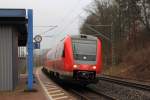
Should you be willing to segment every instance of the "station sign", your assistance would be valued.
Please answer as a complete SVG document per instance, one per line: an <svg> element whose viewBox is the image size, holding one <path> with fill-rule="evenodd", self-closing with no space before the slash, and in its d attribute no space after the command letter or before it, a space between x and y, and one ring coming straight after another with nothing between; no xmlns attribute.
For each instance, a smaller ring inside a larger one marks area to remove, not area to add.
<svg viewBox="0 0 150 100"><path fill-rule="evenodd" d="M40 49L40 42L34 42L34 49Z"/></svg>

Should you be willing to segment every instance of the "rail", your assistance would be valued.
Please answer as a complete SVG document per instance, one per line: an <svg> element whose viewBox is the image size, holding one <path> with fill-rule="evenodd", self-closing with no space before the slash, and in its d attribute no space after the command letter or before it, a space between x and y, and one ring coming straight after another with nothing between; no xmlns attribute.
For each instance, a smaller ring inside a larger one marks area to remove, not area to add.
<svg viewBox="0 0 150 100"><path fill-rule="evenodd" d="M150 91L150 85L149 85L145 83L146 84L138 82L133 80L132 81L130 80L118 78L112 77L108 75L102 75L102 77L101 75L99 79L104 81L111 82L117 84L126 86L141 90L148 91Z"/></svg>

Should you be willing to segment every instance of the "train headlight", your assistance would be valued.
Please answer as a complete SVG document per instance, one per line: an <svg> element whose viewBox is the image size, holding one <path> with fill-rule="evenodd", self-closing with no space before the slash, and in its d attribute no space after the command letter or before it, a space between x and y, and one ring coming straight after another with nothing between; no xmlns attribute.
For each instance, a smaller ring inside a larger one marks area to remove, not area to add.
<svg viewBox="0 0 150 100"><path fill-rule="evenodd" d="M93 69L96 69L96 66L93 66Z"/></svg>
<svg viewBox="0 0 150 100"><path fill-rule="evenodd" d="M77 65L73 65L73 68L77 68L78 66Z"/></svg>

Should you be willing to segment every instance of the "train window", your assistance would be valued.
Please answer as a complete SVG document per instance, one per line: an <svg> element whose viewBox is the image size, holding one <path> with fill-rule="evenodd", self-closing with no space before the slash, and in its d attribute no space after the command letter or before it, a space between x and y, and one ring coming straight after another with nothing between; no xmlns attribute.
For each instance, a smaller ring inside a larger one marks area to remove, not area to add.
<svg viewBox="0 0 150 100"><path fill-rule="evenodd" d="M52 52L50 53L49 53L47 57L49 59L47 60L52 60L53 58Z"/></svg>
<svg viewBox="0 0 150 100"><path fill-rule="evenodd" d="M65 52L63 48L62 57L65 57Z"/></svg>
<svg viewBox="0 0 150 100"><path fill-rule="evenodd" d="M47 56L48 60L51 60L51 55L50 54Z"/></svg>
<svg viewBox="0 0 150 100"><path fill-rule="evenodd" d="M59 44L56 49L55 55L57 59L58 58L62 57L63 53L63 48L64 48L62 44Z"/></svg>
<svg viewBox="0 0 150 100"><path fill-rule="evenodd" d="M96 52L97 46L96 48L97 44L96 40L72 40L73 52L74 58L75 60L86 61L93 61L94 64L96 61Z"/></svg>
<svg viewBox="0 0 150 100"><path fill-rule="evenodd" d="M55 54L55 58L58 58L59 50L58 52L58 48L57 46Z"/></svg>

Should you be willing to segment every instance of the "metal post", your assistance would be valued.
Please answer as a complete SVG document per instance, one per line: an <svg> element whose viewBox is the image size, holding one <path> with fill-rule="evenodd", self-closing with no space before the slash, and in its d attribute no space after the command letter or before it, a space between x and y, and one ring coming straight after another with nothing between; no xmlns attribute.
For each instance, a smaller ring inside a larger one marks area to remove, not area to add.
<svg viewBox="0 0 150 100"><path fill-rule="evenodd" d="M112 39L112 65L115 65L115 44L114 46L115 42L114 39L114 35L115 34L111 33Z"/></svg>
<svg viewBox="0 0 150 100"><path fill-rule="evenodd" d="M112 55L110 56L112 56L111 60L112 66L115 65L115 35L113 31L113 22L111 25L111 40L112 46L111 44L112 48L112 53L111 51Z"/></svg>
<svg viewBox="0 0 150 100"><path fill-rule="evenodd" d="M113 24L109 25L94 25L86 24L86 27L96 33L98 34L92 34L95 35L99 35L103 38L107 40L111 43L112 47L112 58L111 59L112 65L115 65L116 64L116 60L114 59L116 59L115 52L115 35L113 31ZM111 27L111 38L107 37L93 28L90 26L96 26L107 27Z"/></svg>
<svg viewBox="0 0 150 100"><path fill-rule="evenodd" d="M33 13L32 9L28 9L28 90L32 90L33 88Z"/></svg>

